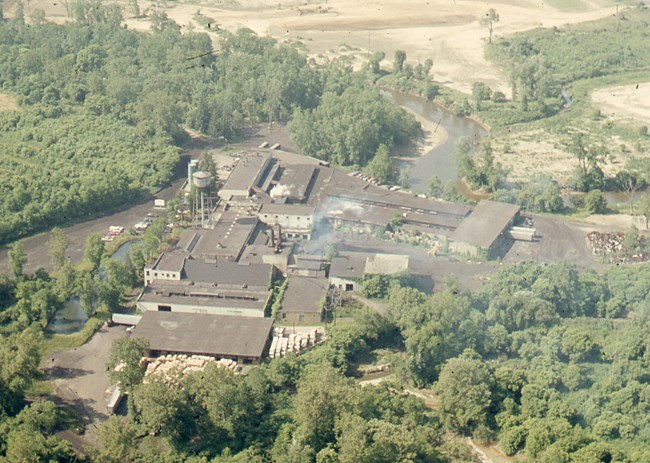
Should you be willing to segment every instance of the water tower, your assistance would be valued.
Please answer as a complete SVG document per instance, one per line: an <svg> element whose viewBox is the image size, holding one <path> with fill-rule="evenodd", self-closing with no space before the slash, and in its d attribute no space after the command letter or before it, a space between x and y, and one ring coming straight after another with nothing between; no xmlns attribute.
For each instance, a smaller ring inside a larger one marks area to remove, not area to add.
<svg viewBox="0 0 650 463"><path fill-rule="evenodd" d="M204 171L193 172L192 177L193 184L195 191L195 196L193 204L193 219L192 226L195 228L207 228L212 210L213 209L211 187L213 178L211 173Z"/></svg>

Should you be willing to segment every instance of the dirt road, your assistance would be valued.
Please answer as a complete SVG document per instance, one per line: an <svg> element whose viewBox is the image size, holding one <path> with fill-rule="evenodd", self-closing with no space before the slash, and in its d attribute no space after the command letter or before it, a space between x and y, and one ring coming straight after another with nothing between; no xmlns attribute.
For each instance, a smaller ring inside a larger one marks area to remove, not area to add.
<svg viewBox="0 0 650 463"><path fill-rule="evenodd" d="M55 395L57 399L75 408L78 413L85 428L84 440L91 443L98 424L107 418L107 412L106 408L110 383L105 367L113 340L126 336L125 326L117 326L109 328L104 328L99 331L85 344L77 348L61 350L50 355L42 361L41 367L46 375L55 385Z"/></svg>

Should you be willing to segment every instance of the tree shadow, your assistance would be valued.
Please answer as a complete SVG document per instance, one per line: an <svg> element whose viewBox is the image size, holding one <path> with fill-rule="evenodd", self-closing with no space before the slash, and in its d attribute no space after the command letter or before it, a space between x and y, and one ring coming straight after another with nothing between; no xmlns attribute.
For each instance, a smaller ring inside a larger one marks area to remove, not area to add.
<svg viewBox="0 0 650 463"><path fill-rule="evenodd" d="M69 379L87 375L92 373L91 371L79 368L68 367L58 366L46 368L43 371L48 378L55 379Z"/></svg>

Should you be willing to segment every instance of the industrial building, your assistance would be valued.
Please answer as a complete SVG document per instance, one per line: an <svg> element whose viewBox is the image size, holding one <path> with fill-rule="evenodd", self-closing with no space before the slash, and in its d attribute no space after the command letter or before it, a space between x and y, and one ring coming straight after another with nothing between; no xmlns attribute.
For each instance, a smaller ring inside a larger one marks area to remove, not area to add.
<svg viewBox="0 0 650 463"><path fill-rule="evenodd" d="M311 239L314 223L316 211L315 207L304 205L272 204L263 204L258 214L258 217L260 221L270 226L277 226L281 227L282 237L286 239L302 239L307 240Z"/></svg>
<svg viewBox="0 0 650 463"><path fill-rule="evenodd" d="M261 153L249 153L244 156L242 156L218 194L224 200L228 200L234 197L247 197L251 195L254 188L259 187L262 182L267 176L271 167L273 164L271 155L268 151Z"/></svg>
<svg viewBox="0 0 650 463"><path fill-rule="evenodd" d="M280 314L281 321L285 323L296 323L317 324L322 321L324 303L326 298L329 285L327 278L323 277L310 277L290 275L287 286L283 297Z"/></svg>
<svg viewBox="0 0 650 463"><path fill-rule="evenodd" d="M509 230L518 216L520 210L519 206L499 202L483 200L476 205L469 216L455 230L449 239L449 247L452 252L473 256L491 257L496 250L509 237Z"/></svg>
<svg viewBox="0 0 650 463"><path fill-rule="evenodd" d="M323 303L331 286L347 291L356 291L365 274L389 275L409 270L409 257L405 255L348 252L332 259L329 270L321 255L305 255L306 244L300 241L313 239L317 231L321 232L329 226L345 225L355 229L373 230L388 225L395 217L401 217L402 228L448 240L450 251L463 254L489 257L511 233L511 228L519 213L518 206L484 200L475 207L435 200L373 184L341 170L319 164L317 160L297 155L262 150L242 155L219 193L219 200L207 219L201 211L201 222L184 233L173 251L161 255L152 265L145 268L145 287L136 304L145 314L136 331L150 340L152 352L197 353L258 363L268 342L271 320L263 318L270 303L272 280L281 275L288 279L278 318L285 323L319 323L322 319ZM188 180L207 184L208 179L196 173L197 165L188 167ZM199 195L198 200L204 205L211 202Z"/></svg>
<svg viewBox="0 0 650 463"><path fill-rule="evenodd" d="M240 364L259 364L270 344L273 320L265 318L256 318L216 315L192 314L161 312L145 312L133 332L132 337L148 339L149 345L149 355L153 357L169 354L182 354L205 355L221 359L231 359Z"/></svg>
<svg viewBox="0 0 650 463"><path fill-rule="evenodd" d="M274 266L267 264L243 264L229 261L203 260L193 259L189 254L179 253L163 253L152 267L145 268L145 287L137 301L137 307L143 311L158 311L246 316L251 317L264 317L264 311L271 294L269 288L274 272Z"/></svg>
<svg viewBox="0 0 650 463"><path fill-rule="evenodd" d="M390 275L402 272L407 272L409 269L409 256L405 255L387 254L375 254L352 252L348 252L340 255L332 259L329 273L329 280L330 284L345 291L357 291L364 275L369 274L377 274Z"/></svg>

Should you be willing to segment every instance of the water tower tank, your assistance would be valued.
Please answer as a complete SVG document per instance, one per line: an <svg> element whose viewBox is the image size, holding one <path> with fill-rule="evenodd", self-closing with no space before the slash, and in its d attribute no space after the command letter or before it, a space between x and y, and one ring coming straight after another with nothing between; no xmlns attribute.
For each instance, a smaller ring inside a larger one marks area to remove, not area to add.
<svg viewBox="0 0 650 463"><path fill-rule="evenodd" d="M196 188L206 188L210 187L212 181L212 177L211 173L204 171L198 171L193 174L193 183Z"/></svg>

